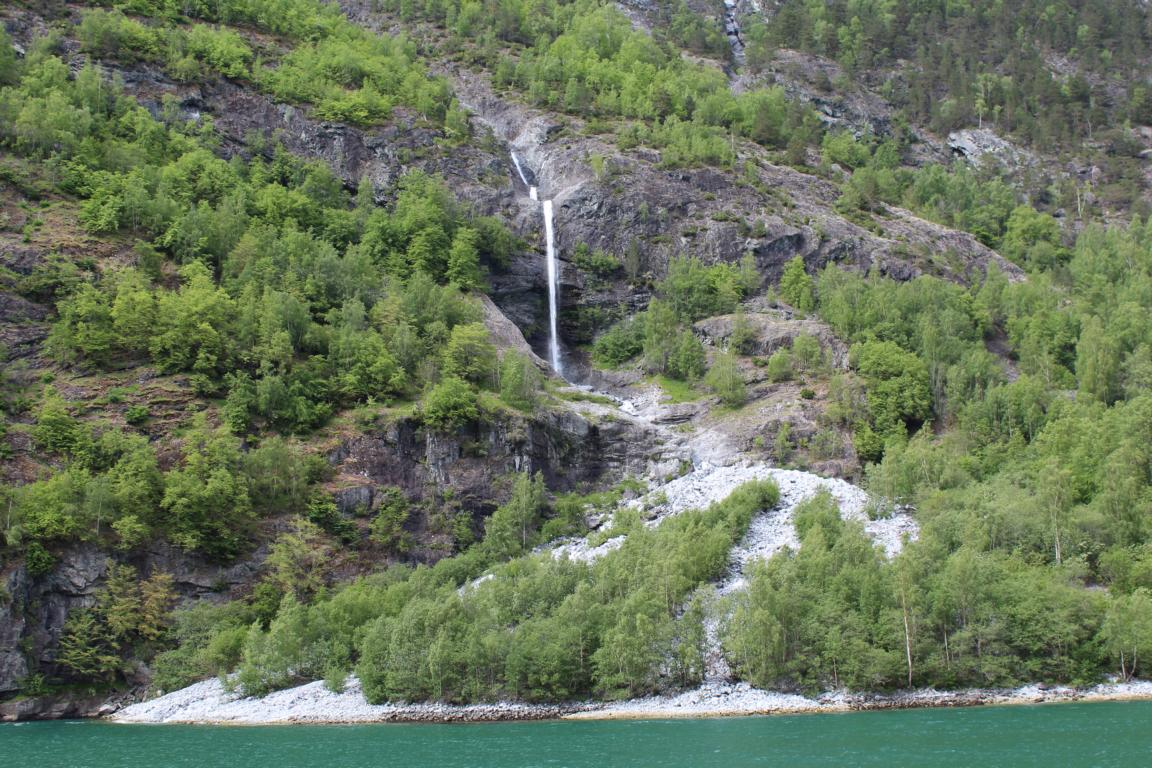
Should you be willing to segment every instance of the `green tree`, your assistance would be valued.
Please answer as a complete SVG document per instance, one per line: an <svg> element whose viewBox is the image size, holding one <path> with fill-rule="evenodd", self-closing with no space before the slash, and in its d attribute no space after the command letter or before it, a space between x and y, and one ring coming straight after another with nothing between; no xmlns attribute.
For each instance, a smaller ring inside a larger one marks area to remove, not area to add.
<svg viewBox="0 0 1152 768"><path fill-rule="evenodd" d="M405 528L411 514L411 505L399 488L391 487L380 490L381 501L376 515L373 519L370 528L370 539L388 550L403 554L411 548L411 536Z"/></svg>
<svg viewBox="0 0 1152 768"><path fill-rule="evenodd" d="M543 377L531 358L518 352L510 351L504 354L500 368L500 395L505 402L514 407L529 410L537 405L543 385Z"/></svg>
<svg viewBox="0 0 1152 768"><path fill-rule="evenodd" d="M737 407L743 404L747 397L747 393L743 376L735 357L732 353L726 353L718 356L703 381L721 400L725 404L731 407Z"/></svg>
<svg viewBox="0 0 1152 768"><path fill-rule="evenodd" d="M484 545L494 558L503 560L526 551L534 540L535 532L546 503L545 490L542 476L538 471L534 477L525 471L517 475L509 501L498 508L486 522Z"/></svg>
<svg viewBox="0 0 1152 768"><path fill-rule="evenodd" d="M926 367L917 356L888 341L870 341L853 347L850 356L853 366L866 379L868 406L873 428L882 436L905 436L906 426L926 420L931 413L932 400Z"/></svg>
<svg viewBox="0 0 1152 768"><path fill-rule="evenodd" d="M768 359L765 366L766 373L769 380L776 383L787 381L793 377L793 369L792 356L788 350L784 348L779 348Z"/></svg>
<svg viewBox="0 0 1152 768"><path fill-rule="evenodd" d="M227 366L231 355L232 330L236 315L235 303L223 290L214 285L210 270L200 262L192 262L181 269L182 286L179 291L162 294L158 299L156 311L157 324L150 341L150 351L157 363L167 371L190 371L213 376Z"/></svg>
<svg viewBox="0 0 1152 768"><path fill-rule="evenodd" d="M247 541L254 518L246 481L241 473L241 456L239 442L226 428L211 429L202 417L184 440L182 465L165 474L165 491L160 504L166 515L165 524L173 541L185 549L201 552L216 559L229 559L236 556Z"/></svg>
<svg viewBox="0 0 1152 768"><path fill-rule="evenodd" d="M665 372L675 349L677 338L677 325L676 314L670 305L655 298L649 305L644 315L644 332L643 351L645 367L652 372Z"/></svg>
<svg viewBox="0 0 1152 768"><path fill-rule="evenodd" d="M1101 637L1109 651L1119 662L1121 677L1126 681L1132 679L1137 673L1141 660L1152 654L1152 597L1146 589L1140 588L1129 594L1112 596L1101 632Z"/></svg>
<svg viewBox="0 0 1152 768"><path fill-rule="evenodd" d="M1083 321L1079 339L1076 346L1076 371L1080 392L1105 403L1112 403L1119 396L1120 351L1113 335L1109 333L1101 319L1094 315Z"/></svg>
<svg viewBox="0 0 1152 768"><path fill-rule="evenodd" d="M476 230L468 227L462 227L456 231L448 255L445 278L465 290L473 290L481 288L483 283L483 273L480 266L478 245L480 241L480 235Z"/></svg>
<svg viewBox="0 0 1152 768"><path fill-rule="evenodd" d="M70 613L61 636L57 662L73 675L81 679L106 682L112 680L119 671L123 663L118 654L111 633L93 610L78 610Z"/></svg>
<svg viewBox="0 0 1152 768"><path fill-rule="evenodd" d="M443 373L449 377L457 377L481 386L487 386L493 382L497 368L497 354L495 346L491 343L488 330L483 323L467 323L453 327L443 353Z"/></svg>
<svg viewBox="0 0 1152 768"><path fill-rule="evenodd" d="M780 292L782 297L794 308L803 313L811 312L816 305L812 278L806 272L802 256L796 256L787 263L780 281Z"/></svg>
<svg viewBox="0 0 1152 768"><path fill-rule="evenodd" d="M36 423L32 430L32 435L38 447L45 451L75 456L84 452L91 442L90 430L71 414L65 402L54 387L45 387L42 404L36 416Z"/></svg>
<svg viewBox="0 0 1152 768"><path fill-rule="evenodd" d="M15 84L19 73L19 63L11 39L5 30L0 30L0 86Z"/></svg>
<svg viewBox="0 0 1152 768"><path fill-rule="evenodd" d="M1014 209L1008 219L1000 250L1005 257L1022 266L1034 269L1049 270L1064 262L1068 255L1061 245L1061 238L1059 225L1054 217L1039 212L1026 204Z"/></svg>
<svg viewBox="0 0 1152 768"><path fill-rule="evenodd" d="M675 345L668 359L665 371L670 377L686 381L695 381L705 374L706 366L706 354L702 343L691 330L683 330L677 335Z"/></svg>
<svg viewBox="0 0 1152 768"><path fill-rule="evenodd" d="M270 570L270 578L283 594L295 595L298 599L305 600L320 590L325 584L331 568L334 551L327 538L316 524L301 518L297 518L291 521L291 529L281 534L272 544L265 564Z"/></svg>
<svg viewBox="0 0 1152 768"><path fill-rule="evenodd" d="M476 392L463 380L457 377L447 377L428 392L423 399L423 422L432 428L440 430L452 430L477 419L480 415Z"/></svg>
<svg viewBox="0 0 1152 768"><path fill-rule="evenodd" d="M733 320L732 329L728 338L728 347L731 352L740 355L748 355L752 353L757 341L757 335L743 310L739 308Z"/></svg>

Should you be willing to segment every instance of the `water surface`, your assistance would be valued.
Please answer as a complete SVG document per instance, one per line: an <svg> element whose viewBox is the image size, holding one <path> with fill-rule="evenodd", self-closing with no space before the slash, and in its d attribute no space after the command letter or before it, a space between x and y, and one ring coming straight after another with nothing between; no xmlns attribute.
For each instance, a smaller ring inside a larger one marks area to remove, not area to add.
<svg viewBox="0 0 1152 768"><path fill-rule="evenodd" d="M1081 766L1152 766L1152 702L1091 703L722 719L626 721L575 721L457 725L393 725L237 727L108 724L76 721L0 725L0 766L8 768L160 768L173 765L203 768L530 768L712 768L836 766L1005 767L1077 768Z"/></svg>

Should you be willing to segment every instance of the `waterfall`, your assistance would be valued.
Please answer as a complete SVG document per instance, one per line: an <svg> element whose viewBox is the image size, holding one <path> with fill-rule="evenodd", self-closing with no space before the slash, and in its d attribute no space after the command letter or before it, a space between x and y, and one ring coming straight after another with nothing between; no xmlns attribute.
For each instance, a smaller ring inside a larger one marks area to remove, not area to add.
<svg viewBox="0 0 1152 768"><path fill-rule="evenodd" d="M549 310L549 356L552 367L557 374L562 376L562 366L560 358L558 331L558 310L559 276L558 262L556 257L553 221L553 206L551 200L545 200L542 205L546 239L546 265L548 284ZM511 157L519 177L528 190L530 199L534 201L539 200L537 187L531 184L517 155L513 150Z"/></svg>
<svg viewBox="0 0 1152 768"><path fill-rule="evenodd" d="M521 180L529 192L529 197L533 200L537 200L538 196L537 187L532 185L529 181L524 171L520 161L515 152L511 152L511 157L518 174Z"/></svg>
<svg viewBox="0 0 1152 768"><path fill-rule="evenodd" d="M524 185L531 188L531 186L524 172L519 159L514 150L511 154L512 160L519 176Z"/></svg>
<svg viewBox="0 0 1152 768"><path fill-rule="evenodd" d="M560 358L558 336L558 294L559 290L558 277L558 265L555 253L553 218L553 205L552 200L544 200L543 205L546 241L546 254L549 306L549 350L552 367L558 375L563 375Z"/></svg>
<svg viewBox="0 0 1152 768"><path fill-rule="evenodd" d="M733 53L734 61L736 66L743 66L745 59L745 44L742 37L742 33L737 15L737 9L738 0L724 0L724 23L725 33L728 39Z"/></svg>

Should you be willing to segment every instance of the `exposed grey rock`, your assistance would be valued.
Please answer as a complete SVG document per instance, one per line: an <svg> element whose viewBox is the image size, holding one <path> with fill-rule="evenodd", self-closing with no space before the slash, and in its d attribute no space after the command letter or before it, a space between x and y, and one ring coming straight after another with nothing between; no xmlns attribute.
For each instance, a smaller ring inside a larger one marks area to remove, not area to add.
<svg viewBox="0 0 1152 768"><path fill-rule="evenodd" d="M782 309L771 312L748 312L744 314L744 320L751 334L751 347L747 354L766 356L782 348L790 348L797 337L807 335L817 339L832 365L842 367L846 364L847 349L826 324L813 319L791 319ZM726 346L736 324L738 315L730 314L705 319L697 322L694 326L695 331L706 341L718 347Z"/></svg>
<svg viewBox="0 0 1152 768"><path fill-rule="evenodd" d="M948 146L957 155L977 165L994 164L1008 170L1016 170L1022 167L1035 165L1040 161L1034 154L1001 137L989 128L969 128L950 133L948 137Z"/></svg>
<svg viewBox="0 0 1152 768"><path fill-rule="evenodd" d="M16 561L0 571L0 695L18 690L24 678L37 673L52 677L62 673L56 664L59 640L69 615L77 610L92 606L113 562L111 558L92 544L81 544L57 552L57 564L50 573L37 577L30 575L22 561ZM235 596L234 590L255 580L267 551L263 546L232 566L211 563L168 544L158 543L148 552L132 556L128 560L143 575L161 571L172 574L177 595L187 601L203 599L220 600ZM91 701L80 696L73 709L65 697L41 697L38 703L23 705L21 717L46 716L59 712L58 716L88 716L96 712L87 708Z"/></svg>

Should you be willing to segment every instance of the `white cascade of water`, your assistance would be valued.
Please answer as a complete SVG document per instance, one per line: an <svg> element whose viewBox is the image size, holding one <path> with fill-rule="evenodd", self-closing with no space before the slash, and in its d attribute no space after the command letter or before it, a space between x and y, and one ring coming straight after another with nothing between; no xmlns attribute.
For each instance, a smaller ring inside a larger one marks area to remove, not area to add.
<svg viewBox="0 0 1152 768"><path fill-rule="evenodd" d="M549 309L549 345L550 361L555 372L559 375L563 375L559 349L558 332L558 303L559 285L558 264L555 251L554 229L553 222L553 200L544 200L543 205L546 241L546 258L548 285Z"/></svg>
<svg viewBox="0 0 1152 768"><path fill-rule="evenodd" d="M531 188L531 186L524 172L519 159L514 150L510 155L519 176L524 185Z"/></svg>
<svg viewBox="0 0 1152 768"><path fill-rule="evenodd" d="M562 367L560 356L558 334L558 313L559 271L555 251L555 242L553 224L553 209L551 199L543 202L543 211L546 239L546 263L548 283L549 309L549 352L550 362L555 372L562 376ZM538 201L538 188L530 184L519 158L513 150L511 157L520 179L528 189L530 199Z"/></svg>
<svg viewBox="0 0 1152 768"><path fill-rule="evenodd" d="M529 196L532 200L538 200L538 196L537 187L531 185L524 171L520 161L515 152L511 152L511 157L518 174L524 185L528 188Z"/></svg>

